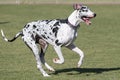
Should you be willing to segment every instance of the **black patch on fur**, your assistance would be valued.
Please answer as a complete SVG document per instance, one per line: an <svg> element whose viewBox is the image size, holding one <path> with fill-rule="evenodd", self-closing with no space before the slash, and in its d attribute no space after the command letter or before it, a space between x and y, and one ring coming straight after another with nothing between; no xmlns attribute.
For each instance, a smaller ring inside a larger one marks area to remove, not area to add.
<svg viewBox="0 0 120 80"><path fill-rule="evenodd" d="M25 24L24 29L26 26Z"/></svg>
<svg viewBox="0 0 120 80"><path fill-rule="evenodd" d="M55 33L55 37L57 37L57 33L59 28L58 27L54 27L56 28L53 28L52 32L53 30L53 33Z"/></svg>
<svg viewBox="0 0 120 80"><path fill-rule="evenodd" d="M21 35L22 36L24 36L23 31Z"/></svg>
<svg viewBox="0 0 120 80"><path fill-rule="evenodd" d="M61 45L63 43L59 43L59 40L56 40L55 42L57 46Z"/></svg>
<svg viewBox="0 0 120 80"><path fill-rule="evenodd" d="M40 35L45 39L46 39L48 38L44 35Z"/></svg>
<svg viewBox="0 0 120 80"><path fill-rule="evenodd" d="M52 26L60 26L59 22L57 22Z"/></svg>
<svg viewBox="0 0 120 80"><path fill-rule="evenodd" d="M26 31L26 28L24 28L24 31Z"/></svg>
<svg viewBox="0 0 120 80"><path fill-rule="evenodd" d="M47 23L45 24L49 24L49 22L53 21L51 20L46 20Z"/></svg>
<svg viewBox="0 0 120 80"><path fill-rule="evenodd" d="M24 28L29 28L30 25L29 24L25 26L27 27Z"/></svg>
<svg viewBox="0 0 120 80"><path fill-rule="evenodd" d="M51 37L47 36L48 39Z"/></svg>
<svg viewBox="0 0 120 80"><path fill-rule="evenodd" d="M35 25L33 25L33 29L34 29L38 26Z"/></svg>
<svg viewBox="0 0 120 80"><path fill-rule="evenodd" d="M44 34L47 34L45 31Z"/></svg>
<svg viewBox="0 0 120 80"><path fill-rule="evenodd" d="M35 29L38 31L39 31L39 29Z"/></svg>
<svg viewBox="0 0 120 80"><path fill-rule="evenodd" d="M34 41L35 39L35 38L33 34L32 33L31 37Z"/></svg>
<svg viewBox="0 0 120 80"><path fill-rule="evenodd" d="M51 31L49 34L52 35Z"/></svg>
<svg viewBox="0 0 120 80"><path fill-rule="evenodd" d="M35 33L35 31L32 32Z"/></svg>
<svg viewBox="0 0 120 80"><path fill-rule="evenodd" d="M60 21L60 23L68 23L68 19L56 19Z"/></svg>
<svg viewBox="0 0 120 80"><path fill-rule="evenodd" d="M28 31L29 34L32 32Z"/></svg>

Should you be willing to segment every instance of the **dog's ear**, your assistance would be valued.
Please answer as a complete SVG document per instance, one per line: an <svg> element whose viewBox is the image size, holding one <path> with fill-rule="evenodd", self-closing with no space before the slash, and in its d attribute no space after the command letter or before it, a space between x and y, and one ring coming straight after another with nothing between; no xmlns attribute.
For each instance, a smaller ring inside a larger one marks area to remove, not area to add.
<svg viewBox="0 0 120 80"><path fill-rule="evenodd" d="M81 9L82 5L83 4L73 4L73 6L74 10L78 10Z"/></svg>

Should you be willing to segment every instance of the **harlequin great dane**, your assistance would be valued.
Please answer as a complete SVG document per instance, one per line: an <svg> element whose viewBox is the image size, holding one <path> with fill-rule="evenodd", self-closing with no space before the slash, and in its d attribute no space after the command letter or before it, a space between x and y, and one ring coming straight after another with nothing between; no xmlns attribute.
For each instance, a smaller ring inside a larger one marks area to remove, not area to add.
<svg viewBox="0 0 120 80"><path fill-rule="evenodd" d="M73 42L77 36L77 30L79 26L80 22L84 22L88 25L92 24L91 23L90 19L95 17L96 15L95 13L90 10L87 6L84 6L80 4L73 4L74 10L70 16L66 19L62 19L46 20L40 20L28 23L25 26L22 30L23 31L18 32L13 39L9 40L6 38L3 32L3 30L1 30L2 36L4 40L8 42L12 42L18 38L20 36L21 36L26 45L33 51L35 58L37 62L37 67L43 75L44 76L49 76L44 70L42 67L42 63L46 66L48 70L53 71L55 71L52 67L47 64L44 58L45 52L48 46L48 44L51 44L54 48L58 56L58 58L54 58L53 61L55 63L60 64L64 63L64 58L61 51L61 47L64 46L71 50L75 52L80 56L80 60L78 62L78 68L81 65L84 57L84 54L82 50L81 50L73 44ZM41 48L41 50L38 49L38 45L36 44L40 44Z"/></svg>

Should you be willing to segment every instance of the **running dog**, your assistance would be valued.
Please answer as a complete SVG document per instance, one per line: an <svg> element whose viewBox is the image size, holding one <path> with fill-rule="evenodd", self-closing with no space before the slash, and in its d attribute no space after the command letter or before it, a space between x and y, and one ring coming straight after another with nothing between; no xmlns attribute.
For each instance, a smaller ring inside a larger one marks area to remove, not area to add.
<svg viewBox="0 0 120 80"><path fill-rule="evenodd" d="M87 6L84 6L80 4L74 4L73 6L74 10L70 16L66 19L62 19L46 20L40 20L31 22L26 24L22 30L23 31L18 32L13 39L9 40L6 38L3 32L3 30L1 30L2 36L4 40L8 42L12 42L18 38L20 35L22 38L22 39L29 48L33 51L37 64L37 68L39 69L43 76L47 77L51 75L49 75L47 74L42 67L42 64L46 66L47 69L51 71L55 71L52 67L47 64L44 58L45 52L48 46L48 44L51 44L54 48L58 56L58 58L54 58L53 61L55 63L60 64L64 63L64 58L61 51L61 47L64 46L71 50L75 52L80 56L80 60L78 62L78 67L80 67L82 63L84 56L84 54L82 50L81 50L73 44L73 41L76 39L77 35L77 30L79 26L80 22L84 22L88 25L92 24L91 23L90 19L96 17L96 14L90 10ZM40 51L37 44L39 44L41 49Z"/></svg>

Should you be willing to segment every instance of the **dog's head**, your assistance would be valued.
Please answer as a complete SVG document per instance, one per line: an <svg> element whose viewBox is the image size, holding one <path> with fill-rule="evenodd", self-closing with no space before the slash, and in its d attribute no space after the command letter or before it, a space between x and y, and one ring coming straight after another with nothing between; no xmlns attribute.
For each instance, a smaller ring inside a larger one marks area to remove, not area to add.
<svg viewBox="0 0 120 80"><path fill-rule="evenodd" d="M74 4L73 7L76 11L77 9L77 16L81 21L86 23L88 25L92 24L91 23L90 19L94 18L95 16L96 18L96 14L90 10L87 6L84 6L80 4Z"/></svg>

